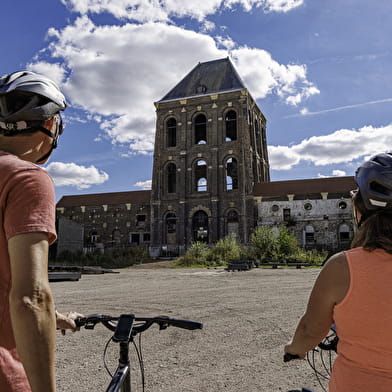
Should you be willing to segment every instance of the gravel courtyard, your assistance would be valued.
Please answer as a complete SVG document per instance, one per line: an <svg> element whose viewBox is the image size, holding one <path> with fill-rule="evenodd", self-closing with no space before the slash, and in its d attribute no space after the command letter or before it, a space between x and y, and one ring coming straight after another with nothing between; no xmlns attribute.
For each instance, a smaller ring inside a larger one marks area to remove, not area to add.
<svg viewBox="0 0 392 392"><path fill-rule="evenodd" d="M156 325L144 333L142 338L147 392L219 392L265 392L286 391L304 386L321 391L306 361L295 361L285 364L282 360L283 347L291 335L306 303L310 291L319 269L255 269L244 272L228 272L223 269L137 268L121 270L119 274L85 275L77 282L51 282L58 310L63 311L75 310L84 314L101 313L116 315L123 313L133 313L137 316L151 316L162 315L203 321L204 330L188 331L171 327L161 332ZM109 379L103 365L102 354L111 332L99 324L94 331L84 330L76 334L69 333L64 337L58 334L57 349L58 392L104 391ZM112 343L109 347L109 362L112 369L116 367L117 344ZM140 375L136 362L132 380L137 384L136 392L140 391Z"/></svg>

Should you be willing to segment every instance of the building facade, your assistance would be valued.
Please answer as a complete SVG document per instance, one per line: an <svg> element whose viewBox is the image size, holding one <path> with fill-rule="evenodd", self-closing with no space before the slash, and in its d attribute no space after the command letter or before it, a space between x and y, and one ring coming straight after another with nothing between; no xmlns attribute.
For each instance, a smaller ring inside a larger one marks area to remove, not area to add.
<svg viewBox="0 0 392 392"><path fill-rule="evenodd" d="M229 58L199 64L178 83L172 90L156 103L156 130L151 191L122 192L73 196L64 196L57 205L58 223L65 227L64 218L83 226L83 247L147 246L152 257L183 254L193 241L202 241L212 245L230 233L235 234L241 243L248 244L254 228L259 225L269 225L275 227L283 224L287 225L303 246L333 249L344 248L353 236L352 214L349 191L355 187L352 177L275 182L270 181L266 134L266 119L240 78ZM68 242L65 228L58 243Z"/></svg>

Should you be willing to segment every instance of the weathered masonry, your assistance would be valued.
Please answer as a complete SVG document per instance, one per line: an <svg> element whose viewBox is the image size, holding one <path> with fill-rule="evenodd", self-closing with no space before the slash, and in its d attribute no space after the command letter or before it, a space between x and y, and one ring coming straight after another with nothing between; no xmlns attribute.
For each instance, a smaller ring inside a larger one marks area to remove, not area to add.
<svg viewBox="0 0 392 392"><path fill-rule="evenodd" d="M199 64L176 86L161 100L156 103L157 118L151 201L151 250L153 254L159 255L162 248L181 253L194 241L213 243L230 233L235 233L242 242L247 243L255 224L253 193L253 184L269 181L269 168L266 141L266 119L245 87L228 58Z"/></svg>
<svg viewBox="0 0 392 392"><path fill-rule="evenodd" d="M249 243L252 232L257 225L268 225L274 227L286 225L304 247L334 250L347 248L353 234L351 202L348 192L356 187L352 177L331 178L270 182L266 134L266 120L228 58L199 64L156 104L156 130L151 191L136 191L69 196L65 196L56 204L59 230L58 249L122 247L131 246L146 246L153 257L183 254L193 241L201 241L212 244L232 232L244 244Z"/></svg>

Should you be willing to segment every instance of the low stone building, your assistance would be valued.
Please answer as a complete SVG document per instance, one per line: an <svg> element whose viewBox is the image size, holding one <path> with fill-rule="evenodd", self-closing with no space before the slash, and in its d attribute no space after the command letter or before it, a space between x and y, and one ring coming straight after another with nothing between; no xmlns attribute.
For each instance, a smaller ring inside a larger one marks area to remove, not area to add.
<svg viewBox="0 0 392 392"><path fill-rule="evenodd" d="M331 251L336 251L348 248L354 233L353 216L350 191L356 188L353 177L339 177L337 178L326 178L284 181L271 182L264 184L256 184L254 188L254 195L257 208L258 225L266 225L277 228L283 225L287 226L290 232L295 235L300 246L307 249L321 249Z"/></svg>
<svg viewBox="0 0 392 392"><path fill-rule="evenodd" d="M57 204L57 220L59 236L58 241L58 250L63 250L70 239L75 237L75 228L68 223L69 220L84 228L79 232L82 237L82 247L86 249L91 248L99 248L137 246L143 246L148 247L150 240L150 191L134 191L132 192L123 192L65 196L61 198Z"/></svg>

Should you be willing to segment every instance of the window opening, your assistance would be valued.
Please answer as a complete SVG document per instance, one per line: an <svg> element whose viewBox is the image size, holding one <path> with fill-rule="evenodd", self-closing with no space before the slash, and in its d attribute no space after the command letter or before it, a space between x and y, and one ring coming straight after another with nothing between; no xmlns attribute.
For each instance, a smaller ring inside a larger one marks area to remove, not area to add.
<svg viewBox="0 0 392 392"><path fill-rule="evenodd" d="M198 160L195 165L195 171L194 169L195 175L195 188L197 192L202 192L207 191L207 165L206 161L202 160Z"/></svg>
<svg viewBox="0 0 392 392"><path fill-rule="evenodd" d="M232 141L237 140L237 115L235 111L231 110L227 112L225 119L226 137L226 141Z"/></svg>
<svg viewBox="0 0 392 392"><path fill-rule="evenodd" d="M172 118L171 118L167 121L166 125L167 133L167 147L175 147L176 145L176 133L177 123L176 119Z"/></svg>
<svg viewBox="0 0 392 392"><path fill-rule="evenodd" d="M138 233L131 233L130 236L130 243L135 245L139 245L140 243L140 234Z"/></svg>
<svg viewBox="0 0 392 392"><path fill-rule="evenodd" d="M195 121L195 144L206 144L207 142L207 123L206 116L202 114L200 114L196 116Z"/></svg>
<svg viewBox="0 0 392 392"><path fill-rule="evenodd" d="M166 221L167 233L175 233L176 231L177 216L173 213L168 213L166 216Z"/></svg>
<svg viewBox="0 0 392 392"><path fill-rule="evenodd" d="M339 240L344 242L345 241L349 241L350 239L350 230L348 225L346 224L342 224L339 228Z"/></svg>
<svg viewBox="0 0 392 392"><path fill-rule="evenodd" d="M284 208L283 211L283 220L286 222L290 221L291 217L291 210L288 208Z"/></svg>
<svg viewBox="0 0 392 392"><path fill-rule="evenodd" d="M208 215L203 211L198 211L193 215L192 222L193 240L195 241L204 242L208 243Z"/></svg>
<svg viewBox="0 0 392 392"><path fill-rule="evenodd" d="M119 229L114 229L112 233L112 239L114 243L120 243L121 239L121 233Z"/></svg>
<svg viewBox="0 0 392 392"><path fill-rule="evenodd" d="M344 201L340 201L338 205L339 209L346 209L347 207L347 203Z"/></svg>
<svg viewBox="0 0 392 392"><path fill-rule="evenodd" d="M305 227L305 244L314 243L315 239L314 234L314 230L313 226L308 225L306 226Z"/></svg>
<svg viewBox="0 0 392 392"><path fill-rule="evenodd" d="M238 238L239 234L239 218L238 213L234 210L230 210L227 215L227 234L229 235L231 234Z"/></svg>
<svg viewBox="0 0 392 392"><path fill-rule="evenodd" d="M234 158L228 158L226 162L226 190L229 190L238 189L238 179L237 160Z"/></svg>
<svg viewBox="0 0 392 392"><path fill-rule="evenodd" d="M173 163L169 163L167 166L167 192L170 193L175 193L176 191L176 165Z"/></svg>

